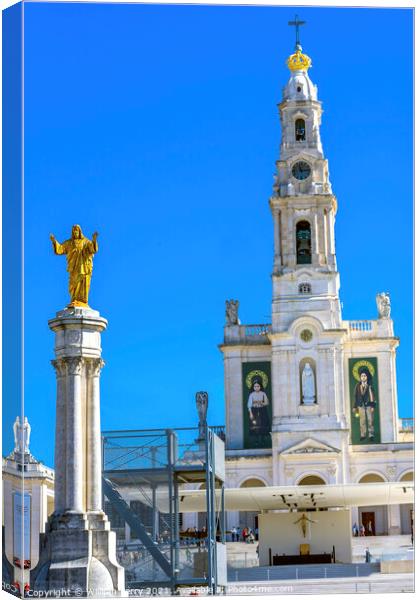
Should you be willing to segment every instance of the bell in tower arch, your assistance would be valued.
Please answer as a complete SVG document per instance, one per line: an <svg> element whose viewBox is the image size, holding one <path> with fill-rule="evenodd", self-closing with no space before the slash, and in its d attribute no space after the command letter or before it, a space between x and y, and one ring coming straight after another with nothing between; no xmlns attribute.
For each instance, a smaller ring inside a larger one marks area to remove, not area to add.
<svg viewBox="0 0 420 600"><path fill-rule="evenodd" d="M305 221L299 221L296 226L296 258L297 264L311 264L312 260L311 237L311 227L309 222Z"/></svg>

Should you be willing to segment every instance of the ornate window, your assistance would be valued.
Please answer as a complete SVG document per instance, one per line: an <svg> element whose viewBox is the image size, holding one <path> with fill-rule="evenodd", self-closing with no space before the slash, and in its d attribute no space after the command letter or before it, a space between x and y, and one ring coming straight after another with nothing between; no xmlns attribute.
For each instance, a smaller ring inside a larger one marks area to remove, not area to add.
<svg viewBox="0 0 420 600"><path fill-rule="evenodd" d="M299 221L296 226L296 256L297 264L311 264L312 260L311 239L311 227L309 222L305 221Z"/></svg>
<svg viewBox="0 0 420 600"><path fill-rule="evenodd" d="M305 141L306 137L306 131L305 120L301 118L297 118L295 122L295 137L296 141Z"/></svg>
<svg viewBox="0 0 420 600"><path fill-rule="evenodd" d="M311 284L306 282L299 284L298 289L299 294L311 294L312 292Z"/></svg>

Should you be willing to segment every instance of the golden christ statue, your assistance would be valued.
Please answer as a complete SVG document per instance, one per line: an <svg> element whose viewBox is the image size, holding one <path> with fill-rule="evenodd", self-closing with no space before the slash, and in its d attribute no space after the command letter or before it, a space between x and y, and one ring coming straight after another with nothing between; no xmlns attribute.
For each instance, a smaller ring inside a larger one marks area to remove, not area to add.
<svg viewBox="0 0 420 600"><path fill-rule="evenodd" d="M67 270L69 273L69 290L71 301L68 306L76 306L87 307L91 279L93 267L93 256L98 250L98 245L97 241L98 233L95 232L92 237L92 241L84 237L80 226L75 224L72 228L72 233L71 238L60 244L51 233L50 237L55 254L60 255L65 254L67 258Z"/></svg>

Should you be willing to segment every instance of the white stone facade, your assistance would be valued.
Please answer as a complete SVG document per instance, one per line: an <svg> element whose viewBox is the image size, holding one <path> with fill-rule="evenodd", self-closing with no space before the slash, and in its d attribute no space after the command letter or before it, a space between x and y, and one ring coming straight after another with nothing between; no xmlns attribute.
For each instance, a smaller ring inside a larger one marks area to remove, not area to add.
<svg viewBox="0 0 420 600"><path fill-rule="evenodd" d="M335 252L334 231L337 201L331 190L327 160L323 154L320 134L321 108L316 89L306 71L292 71L279 107L282 130L280 153L270 206L274 224L274 250L272 312L271 325L225 325L224 343L220 346L224 359L226 417L226 485L231 488L246 485L247 480L257 480L262 485L296 485L307 476L316 476L327 484L359 482L362 478L389 481L413 478L413 448L410 436L401 434L398 412L395 356L399 341L395 336L389 309L379 313L377 321L346 321L341 318L340 281ZM380 443L352 444L351 431L352 402L349 377L349 359L366 358L376 359L379 384ZM271 430L272 449L246 448L244 434L243 363L268 362L271 366L272 422ZM380 531L407 533L407 508L379 507L375 512ZM306 361L312 366L316 379L316 402L310 406L302 403L301 372ZM228 526L252 526L249 515L229 513ZM352 521L361 521L360 510L353 508Z"/></svg>

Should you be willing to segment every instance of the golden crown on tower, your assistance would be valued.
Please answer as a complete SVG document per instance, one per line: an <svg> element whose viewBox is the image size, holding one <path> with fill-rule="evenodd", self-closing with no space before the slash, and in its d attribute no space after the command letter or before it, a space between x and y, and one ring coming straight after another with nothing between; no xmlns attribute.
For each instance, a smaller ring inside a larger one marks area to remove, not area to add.
<svg viewBox="0 0 420 600"><path fill-rule="evenodd" d="M312 62L310 57L302 53L301 47L299 45L293 54L288 57L286 63L290 71L306 71L312 66Z"/></svg>

